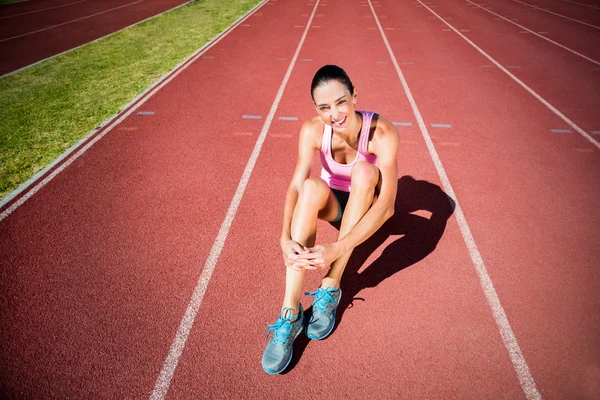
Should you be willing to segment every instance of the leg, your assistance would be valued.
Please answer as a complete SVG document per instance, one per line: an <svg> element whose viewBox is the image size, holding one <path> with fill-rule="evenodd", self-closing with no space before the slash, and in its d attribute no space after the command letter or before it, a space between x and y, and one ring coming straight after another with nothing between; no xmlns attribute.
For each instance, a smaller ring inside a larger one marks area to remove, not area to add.
<svg viewBox="0 0 600 400"><path fill-rule="evenodd" d="M328 185L321 178L309 178L304 183L300 192L294 212L291 225L291 231L292 239L302 245L308 247L313 247L316 238L317 218L334 219L338 212L338 205ZM297 313L300 300L302 286L305 270L298 271L290 268L286 268L286 287L283 307L292 309L293 313Z"/></svg>
<svg viewBox="0 0 600 400"><path fill-rule="evenodd" d="M376 190L380 182L380 172L377 167L366 162L359 162L352 168L352 184L349 198L341 223L339 234L340 238L344 236L353 228L369 209L375 200ZM338 288L346 265L352 252L351 251L339 258L332 263L331 267L323 281L321 287L326 288L330 286Z"/></svg>

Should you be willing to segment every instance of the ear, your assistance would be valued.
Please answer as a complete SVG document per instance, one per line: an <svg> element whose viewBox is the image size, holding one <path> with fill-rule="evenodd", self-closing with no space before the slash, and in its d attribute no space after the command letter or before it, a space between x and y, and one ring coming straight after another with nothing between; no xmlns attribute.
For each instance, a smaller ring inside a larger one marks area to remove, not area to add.
<svg viewBox="0 0 600 400"><path fill-rule="evenodd" d="M357 102L357 98L358 92L356 88L357 87L353 87L354 91L353 96L353 104L356 104Z"/></svg>

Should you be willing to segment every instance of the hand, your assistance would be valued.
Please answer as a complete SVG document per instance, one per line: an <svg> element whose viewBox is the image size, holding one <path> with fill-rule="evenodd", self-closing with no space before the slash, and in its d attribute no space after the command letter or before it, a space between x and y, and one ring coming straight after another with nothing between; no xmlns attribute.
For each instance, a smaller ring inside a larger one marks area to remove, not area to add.
<svg viewBox="0 0 600 400"><path fill-rule="evenodd" d="M281 245L283 255L284 263L286 267L291 268L298 271L305 269L316 269L316 267L312 266L312 262L308 260L302 259L298 260L298 256L303 255L309 253L309 250L305 247L294 241L290 239L286 240L282 240Z"/></svg>
<svg viewBox="0 0 600 400"><path fill-rule="evenodd" d="M329 267L334 261L342 255L342 250L337 244L322 244L309 249L308 252L301 253L296 256L296 262L309 262L312 267L321 268Z"/></svg>

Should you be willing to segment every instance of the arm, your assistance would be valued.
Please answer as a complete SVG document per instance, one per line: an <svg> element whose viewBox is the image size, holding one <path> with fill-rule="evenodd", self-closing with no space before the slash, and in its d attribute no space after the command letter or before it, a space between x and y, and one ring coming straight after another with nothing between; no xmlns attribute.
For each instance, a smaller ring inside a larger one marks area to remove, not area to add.
<svg viewBox="0 0 600 400"><path fill-rule="evenodd" d="M397 158L399 142L398 132L394 126L382 117L380 117L377 124L378 131L373 139L374 148L373 151L378 157L377 165L381 173L381 188L378 196L371 207L347 235L332 244L338 248L339 253L338 257L352 250L357 246L366 240L382 226L384 222L394 214L394 207L397 189Z"/></svg>

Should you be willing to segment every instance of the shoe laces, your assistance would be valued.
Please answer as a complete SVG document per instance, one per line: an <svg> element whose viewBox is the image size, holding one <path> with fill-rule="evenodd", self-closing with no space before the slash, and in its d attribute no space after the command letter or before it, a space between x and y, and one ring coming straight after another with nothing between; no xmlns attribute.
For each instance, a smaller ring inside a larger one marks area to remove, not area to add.
<svg viewBox="0 0 600 400"><path fill-rule="evenodd" d="M332 287L328 287L327 289L323 289L320 287L314 292L306 292L305 295L312 296L316 297L313 303L313 307L317 309L318 311L323 313L326 312L327 306L331 303L335 304L336 302L333 296L333 294L338 291Z"/></svg>
<svg viewBox="0 0 600 400"><path fill-rule="evenodd" d="M292 310L290 309L290 316L286 317L287 318L278 317L274 324L267 325L267 338L272 331L273 333L273 342L279 344L284 344L289 338L292 328L292 323L291 318L295 317L291 314ZM281 314L285 313L286 308L285 307Z"/></svg>

